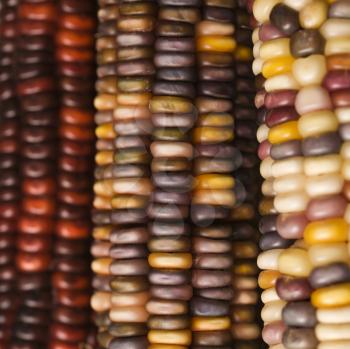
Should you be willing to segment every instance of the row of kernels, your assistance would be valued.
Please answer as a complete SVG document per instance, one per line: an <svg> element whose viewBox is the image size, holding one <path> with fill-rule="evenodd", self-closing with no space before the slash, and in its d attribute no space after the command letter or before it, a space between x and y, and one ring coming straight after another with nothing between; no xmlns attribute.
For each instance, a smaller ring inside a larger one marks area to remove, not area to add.
<svg viewBox="0 0 350 349"><path fill-rule="evenodd" d="M113 161L116 166L122 170L114 180L112 186L113 195L111 216L112 224L117 224L110 236L111 247L109 253L112 260L110 267L110 271L113 276L111 284L112 291L111 306L109 314L111 324L109 328L110 346L121 346L126 345L130 348L147 348L147 325L148 313L146 305L150 297L147 277L149 272L147 243L149 238L147 207L153 186L149 177L150 157L149 145L150 141L151 123L149 108L150 98L151 81L154 75L154 70L151 51L153 51L156 7L154 3L120 1L118 6L119 16L116 22L116 41L118 46L116 60L116 75L118 82L117 88L116 103L113 114L113 126L116 136L114 140L115 150Z"/></svg>
<svg viewBox="0 0 350 349"><path fill-rule="evenodd" d="M190 210L190 192L192 185L192 178L191 174L193 150L190 140L190 135L195 115L193 100L195 96L195 47L194 34L195 24L199 19L198 1L191 1L183 6L175 1L159 1L155 46L154 65L157 70L150 107L152 113L153 141L151 145L152 161L152 179L155 187L148 211L148 216L151 220L149 248L149 262L151 269L149 277L151 285L151 298L147 305L150 316L148 323L148 331L149 348L175 347L188 348L191 343L191 330L189 301L192 296L190 269L192 265L190 230L188 222Z"/></svg>
<svg viewBox="0 0 350 349"><path fill-rule="evenodd" d="M260 189L259 185L258 166L256 134L256 110L252 108L253 93L255 92L255 80L253 74L247 67L252 58L251 37L251 30L249 26L249 15L246 11L243 4L239 4L235 11L236 21L234 35L238 45L235 54L235 78L234 82L235 92L235 105L234 109L235 119L235 138L234 143L239 151L241 158L241 168L235 174L236 186L242 186L242 192L238 200L238 207L234 209L233 236L233 253L234 263L232 279L233 295L231 306L231 318L232 324L231 331L236 348L252 348L260 347L261 335L261 330L259 322L258 293L256 258L258 253L257 236L257 200Z"/></svg>
<svg viewBox="0 0 350 349"><path fill-rule="evenodd" d="M81 301L68 304L54 298L54 308L50 334L50 344L53 349L68 343L72 347L76 348L87 339L90 325L89 310L90 284L89 245L91 230L91 223L89 219L92 199L91 187L92 181L92 162L94 151L94 122L93 118L94 68L94 33L95 29L94 2L86 1L83 7L61 0L58 5L59 14L63 21L59 23L55 38L56 48L56 59L60 97L59 124L58 128L59 136L58 161L65 159L75 165L58 170L57 220L56 225L57 233L55 246L64 246L64 248L54 248L54 265L52 278L54 294L64 291L67 298L79 297ZM84 64L84 78L78 69ZM69 314L69 322L65 317ZM79 72L74 74L72 70Z"/></svg>
<svg viewBox="0 0 350 349"><path fill-rule="evenodd" d="M231 330L230 305L233 297L232 288L232 272L233 262L231 237L233 232L229 222L230 214L236 202L235 181L233 174L238 162L238 153L233 145L234 131L233 104L232 100L234 88L234 52L236 45L233 22L234 18L235 4L229 3L224 4L220 2L214 5L208 1L204 3L202 21L197 25L196 32L197 49L198 59L197 120L194 131L194 142L197 155L194 161L195 182L192 201L192 220L196 227L194 231L193 245L194 263L192 279L192 285L197 296L191 300L192 314L193 348L210 345L225 346L230 345L232 338ZM226 74L217 74L222 68ZM209 306L205 313L205 303Z"/></svg>
<svg viewBox="0 0 350 349"><path fill-rule="evenodd" d="M300 139L296 125L299 116L295 107L296 90L298 86L291 73L291 68L295 59L291 56L289 45L288 31L296 27L295 19L292 12L286 23L282 23L279 18L270 14L271 24L264 23L257 31L260 41L255 43L255 50L256 59L254 69L254 73L261 73L266 79L264 86L266 91L255 101L266 108L264 119L267 124L260 127L258 134L259 141L263 142L260 147L260 153L263 160L261 171L262 175L266 180L262 188L266 195L275 196L273 206L280 214L272 227L267 230L261 229L264 233L261 243L264 251L258 258L258 266L263 269L268 269L259 276L260 285L269 286L275 286L278 279L284 274L298 274L302 266L294 263L289 266L289 261L297 256L303 260L303 250L296 248L291 249L292 253L285 249L291 245L293 240L287 239L273 231L268 231L272 228L278 232L277 221L284 222L283 216L298 214L307 202L307 198L301 185L302 179L302 160L299 153ZM286 324L284 320L282 310L285 306L286 302L276 288L267 288L262 295L262 299L265 304L261 313L265 326L263 332L263 338L270 345L277 345L281 343ZM270 50L274 42L281 43L276 50ZM254 2L254 11L260 2ZM285 27L289 20L290 27Z"/></svg>
<svg viewBox="0 0 350 349"><path fill-rule="evenodd" d="M5 3L0 12L1 31L0 40L1 41L0 50L1 59L0 66L0 88L2 92L0 99L1 106L0 117L0 169L1 173L0 178L0 220L1 224L0 233L0 253L2 257L0 264L0 295L6 305L0 309L0 316L3 320L1 324L0 345L1 349L9 348L16 311L16 293L15 282L16 278L15 255L16 241L17 233L18 205L20 197L20 186L17 161L19 153L20 118L16 95L15 77L13 73L14 69L14 61L16 49L16 4Z"/></svg>
<svg viewBox="0 0 350 349"><path fill-rule="evenodd" d="M17 11L17 41L18 45L16 59L16 82L21 120L21 149L20 170L22 178L21 212L18 222L19 233L17 243L16 266L19 272L17 297L20 305L13 331L12 347L19 347L25 345L29 348L44 348L48 345L50 310L52 303L50 272L52 260L53 237L55 232L56 198L57 180L56 174L57 166L70 166L69 161L55 162L57 151L57 127L58 111L57 87L55 78L52 73L54 69L54 32L57 10L53 1L48 1L38 4L23 0L18 2ZM59 292L56 297L61 299L66 296Z"/></svg>
<svg viewBox="0 0 350 349"><path fill-rule="evenodd" d="M311 221L307 227L305 232L314 268L310 277L310 281L315 290L311 299L316 309L317 324L315 328L316 336L320 342L319 347L323 349L337 346L343 348L349 346L350 339L346 332L350 322L345 318L341 316L342 311L346 310L349 304L349 289L348 284L349 278L344 275L350 272L348 262L350 257L348 243L348 222L346 213L349 199L347 187L349 182L346 173L347 159L344 152L347 140L344 132L345 120L340 118L338 113L339 107L344 108L348 107L349 91L350 86L346 77L350 66L334 67L331 62L350 54L350 49L347 44L343 45L342 42L348 42L348 35L343 24L349 23L349 7L341 1L337 1L329 7L327 19L320 28L321 33L326 41L325 50L325 56L327 64L327 73L323 80L323 86L328 92L337 126L337 130L341 140L341 148L337 151L340 157L337 171L342 179L342 185L340 190L318 200L314 200L314 204L307 211ZM333 163L329 161L323 165L328 167ZM328 318L324 317L326 311ZM337 320L333 320L336 315Z"/></svg>
<svg viewBox="0 0 350 349"><path fill-rule="evenodd" d="M112 259L109 254L111 246L110 237L115 225L111 221L110 217L112 210L113 191L112 186L114 178L118 175L118 170L114 164L114 157L115 147L114 140L116 136L113 126L113 115L117 102L117 78L115 69L117 53L116 30L116 22L119 16L118 1L104 2L100 1L98 11L98 24L96 41L97 59L97 80L95 84L97 95L94 101L96 110L95 119L95 134L96 138L95 171L93 210L93 242L91 246L91 252L93 259L91 267L94 274L92 279L93 293L90 301L91 307L94 312L94 320L97 330L97 342L100 348L107 348L110 340L109 329L111 322L109 316L111 305L112 291L111 284L112 278L110 270Z"/></svg>

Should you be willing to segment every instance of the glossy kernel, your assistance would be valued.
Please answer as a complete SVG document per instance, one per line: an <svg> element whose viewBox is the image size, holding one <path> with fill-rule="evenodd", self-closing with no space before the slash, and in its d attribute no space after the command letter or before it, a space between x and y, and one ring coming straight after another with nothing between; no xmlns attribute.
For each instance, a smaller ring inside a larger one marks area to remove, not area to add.
<svg viewBox="0 0 350 349"><path fill-rule="evenodd" d="M225 53L233 53L237 45L234 39L230 37L218 36L203 36L198 38L197 44L197 48L199 51L203 51L208 52L213 51Z"/></svg>
<svg viewBox="0 0 350 349"><path fill-rule="evenodd" d="M278 57L269 59L265 62L262 69L262 73L265 78L269 78L279 74L289 73L292 69L292 65L294 61L294 58L290 56L281 56L283 57Z"/></svg>
<svg viewBox="0 0 350 349"><path fill-rule="evenodd" d="M272 127L269 132L268 139L269 140L271 144L275 144L288 141L301 139L301 136L298 129L298 122L296 121L291 121Z"/></svg>
<svg viewBox="0 0 350 349"><path fill-rule="evenodd" d="M350 283L341 284L319 289L313 292L311 296L311 301L314 306L318 308L329 308L336 307L345 306L350 304Z"/></svg>
<svg viewBox="0 0 350 349"><path fill-rule="evenodd" d="M304 235L304 239L306 243L311 245L313 244L335 242L343 242L347 240L347 234L348 226L345 220L339 218L335 219L332 219L317 221L308 224L305 230Z"/></svg>

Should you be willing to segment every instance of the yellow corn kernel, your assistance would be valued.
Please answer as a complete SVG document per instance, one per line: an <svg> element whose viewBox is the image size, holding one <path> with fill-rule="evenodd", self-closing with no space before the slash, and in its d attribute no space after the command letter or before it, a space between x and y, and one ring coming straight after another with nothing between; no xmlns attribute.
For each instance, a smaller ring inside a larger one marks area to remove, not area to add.
<svg viewBox="0 0 350 349"><path fill-rule="evenodd" d="M265 62L262 69L262 73L265 78L269 78L279 74L289 73L292 69L292 65L294 61L294 58L290 56L281 56L283 57L278 57L269 59Z"/></svg>
<svg viewBox="0 0 350 349"><path fill-rule="evenodd" d="M213 51L227 53L233 53L236 47L236 42L232 37L224 36L202 36L198 38L197 45L197 50L200 51Z"/></svg>
<svg viewBox="0 0 350 349"><path fill-rule="evenodd" d="M307 225L304 234L304 239L306 243L310 245L314 244L323 243L343 242L347 241L347 234L348 226L345 220L341 218L335 218L333 219L329 219L318 221L312 222Z"/></svg>
<svg viewBox="0 0 350 349"><path fill-rule="evenodd" d="M164 253L158 252L156 253L151 253L148 258L149 264L152 268L167 269L190 269L192 265L192 255L189 253Z"/></svg>
<svg viewBox="0 0 350 349"><path fill-rule="evenodd" d="M148 339L151 344L163 344L180 345L189 346L191 343L192 335L191 330L150 330L148 333Z"/></svg>
<svg viewBox="0 0 350 349"><path fill-rule="evenodd" d="M232 128L207 127L199 127L195 129L194 134L194 139L195 143L219 143L223 142L232 141L234 137L233 131Z"/></svg>
<svg viewBox="0 0 350 349"><path fill-rule="evenodd" d="M95 156L95 160L96 164L102 166L100 165L105 165L110 164L113 162L113 158L114 152L112 151L99 151Z"/></svg>
<svg viewBox="0 0 350 349"><path fill-rule="evenodd" d="M222 330L226 330L230 328L231 322L229 317L207 317L197 316L192 318L192 330L195 331L209 331Z"/></svg>
<svg viewBox="0 0 350 349"><path fill-rule="evenodd" d="M232 189L234 185L234 179L233 177L228 175L210 174L204 174L197 177L196 178L196 183L195 185L196 189Z"/></svg>
<svg viewBox="0 0 350 349"><path fill-rule="evenodd" d="M296 140L301 139L301 136L298 129L298 122L296 121L291 121L272 127L270 130L268 136L268 140L269 140L271 144L275 144L292 140Z"/></svg>
<svg viewBox="0 0 350 349"><path fill-rule="evenodd" d="M313 305L317 308L326 308L339 307L343 306L350 305L350 283L344 283L340 284L331 286L319 289L313 292L311 296L311 301Z"/></svg>
<svg viewBox="0 0 350 349"><path fill-rule="evenodd" d="M113 128L113 123L108 123L106 124L102 124L96 127L95 133L98 138L110 139L114 139L116 137L116 133Z"/></svg>

